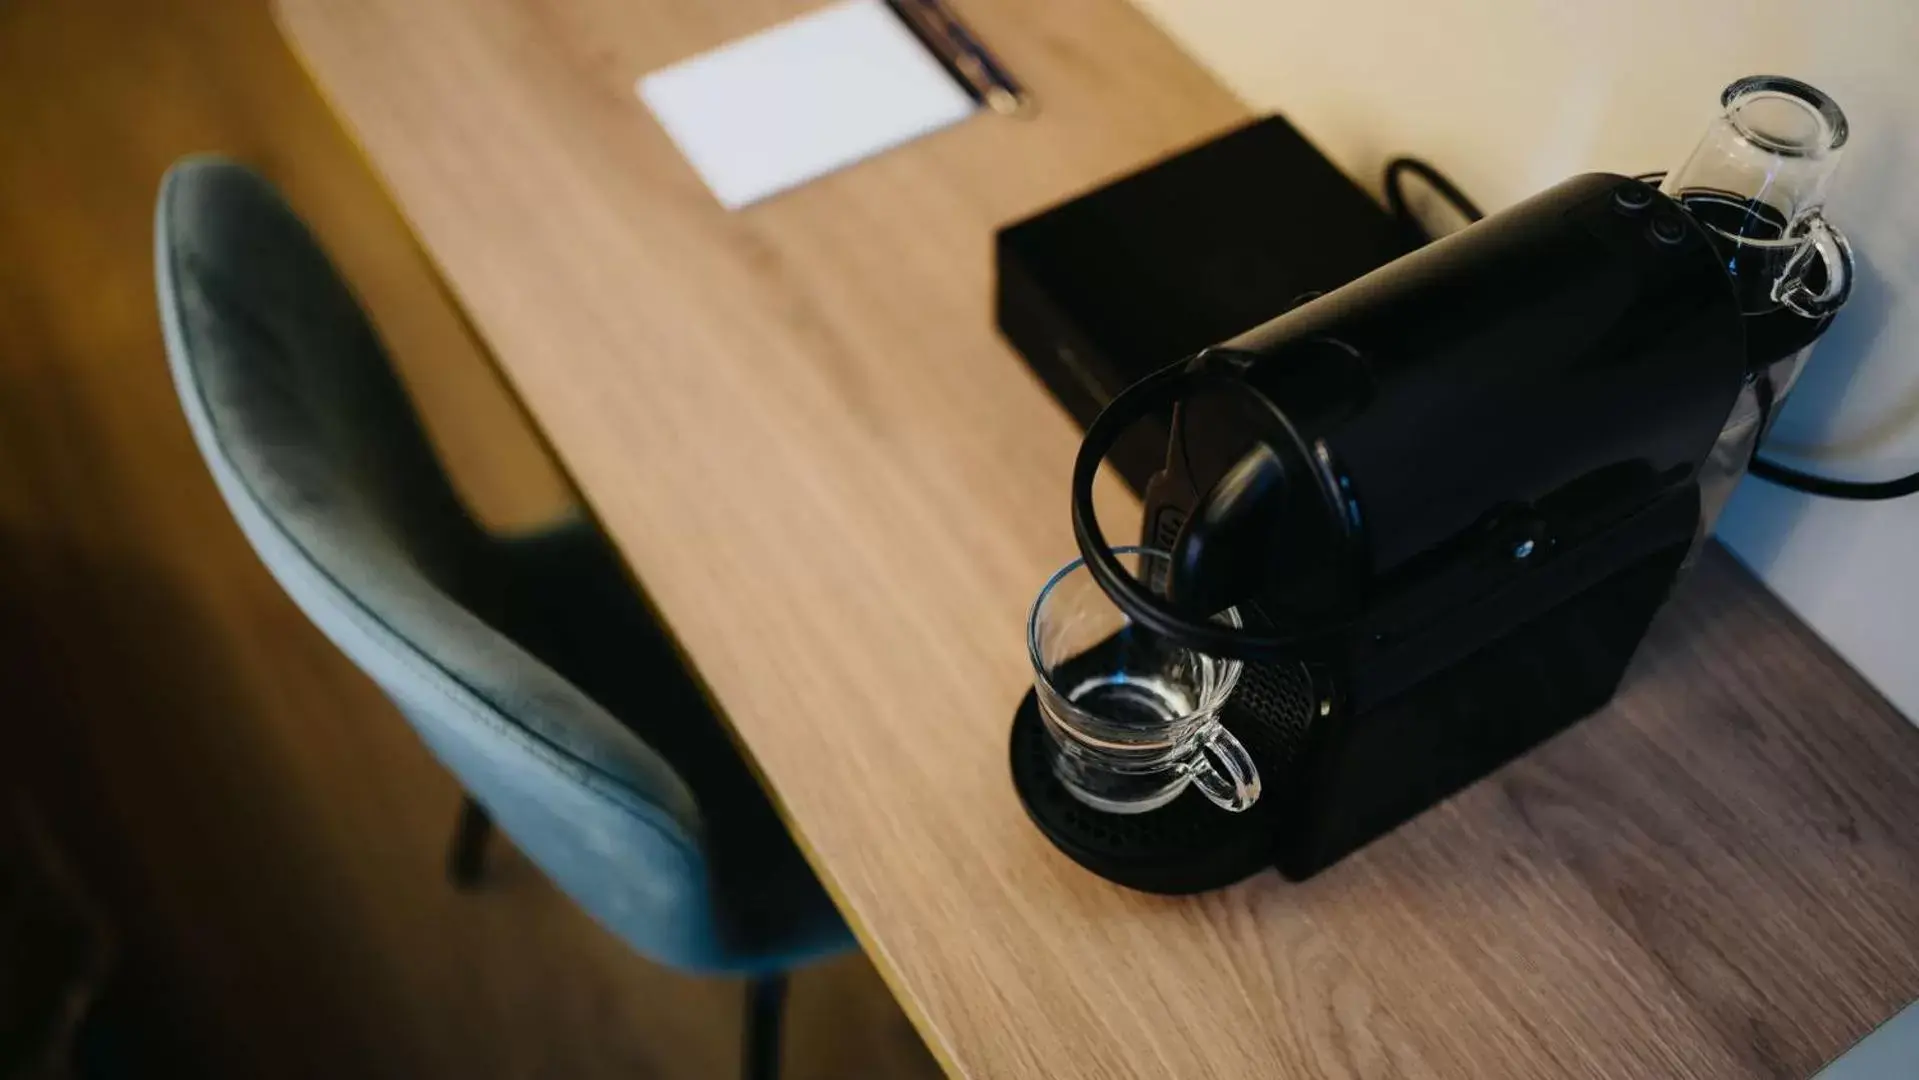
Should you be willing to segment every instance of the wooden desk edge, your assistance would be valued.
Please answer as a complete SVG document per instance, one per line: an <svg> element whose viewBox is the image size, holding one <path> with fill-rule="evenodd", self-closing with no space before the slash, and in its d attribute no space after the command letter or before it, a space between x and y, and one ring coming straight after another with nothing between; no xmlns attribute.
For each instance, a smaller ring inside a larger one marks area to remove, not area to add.
<svg viewBox="0 0 1919 1080"><path fill-rule="evenodd" d="M935 1026L903 982L889 955L859 918L845 893L767 777L694 664L686 663L687 653L667 619L657 619L715 715L721 718L729 737L766 794L780 820L887 988L945 1074L957 1078L966 1076ZM422 242L361 137L330 96L282 14L280 0L273 0L270 9L275 27L303 77L315 92L396 215L407 224L407 240L431 270L431 277L495 374L514 392L514 399L524 413L525 405L510 374L473 321L467 307L451 285L440 261ZM604 533L604 525L586 493L575 481L562 455L541 426L533 422L530 427L573 491L578 505ZM653 603L637 579L636 588L651 610ZM631 578L635 574L622 558L622 566Z"/></svg>

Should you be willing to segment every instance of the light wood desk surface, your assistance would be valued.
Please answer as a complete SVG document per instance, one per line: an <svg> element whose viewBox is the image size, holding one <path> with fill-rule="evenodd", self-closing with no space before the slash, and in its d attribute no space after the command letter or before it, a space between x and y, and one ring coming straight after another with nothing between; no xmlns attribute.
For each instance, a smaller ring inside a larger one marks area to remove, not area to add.
<svg viewBox="0 0 1919 1080"><path fill-rule="evenodd" d="M1716 552L1656 631L1619 705L1308 885L1270 875L1207 897L1168 901L1107 886L1053 851L1025 821L1007 778L1005 729L1027 679L1021 620L1035 588L1072 553L1065 492L1077 431L992 330L992 229L1245 118L1242 107L1122 0L965 0L964 12L1043 103L1031 122L983 116L739 214L721 211L632 94L635 76L803 10L807 0L279 0L282 25L710 686L881 970L947 1068L970 1077L1805 1075L1919 990L1919 736ZM1137 508L1115 486L1106 492L1115 523Z"/></svg>

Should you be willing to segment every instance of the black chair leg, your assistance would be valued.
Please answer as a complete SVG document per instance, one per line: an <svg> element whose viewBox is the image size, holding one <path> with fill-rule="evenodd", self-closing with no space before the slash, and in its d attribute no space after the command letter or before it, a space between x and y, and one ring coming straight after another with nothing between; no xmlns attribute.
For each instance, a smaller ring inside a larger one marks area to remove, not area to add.
<svg viewBox="0 0 1919 1080"><path fill-rule="evenodd" d="M743 1080L776 1080L780 1073L783 1013L787 987L787 977L782 973L755 978L748 983L743 1044Z"/></svg>
<svg viewBox="0 0 1919 1080"><path fill-rule="evenodd" d="M493 830L492 820L484 808L469 796L464 796L448 857L448 877L458 889L469 891L477 887L484 873L487 846Z"/></svg>

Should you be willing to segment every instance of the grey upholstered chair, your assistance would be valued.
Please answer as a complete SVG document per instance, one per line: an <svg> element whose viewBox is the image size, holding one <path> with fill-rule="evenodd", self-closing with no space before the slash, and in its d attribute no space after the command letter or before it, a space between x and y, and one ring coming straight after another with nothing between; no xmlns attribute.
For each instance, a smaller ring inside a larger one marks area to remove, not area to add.
<svg viewBox="0 0 1919 1080"><path fill-rule="evenodd" d="M173 375L193 434L231 511L263 562L312 621L383 689L469 793L452 856L456 880L472 880L492 819L566 894L640 953L675 969L750 976L745 1066L750 1077L777 1069L783 971L851 946L850 935L601 534L577 515L535 535L500 538L475 525L448 483L368 320L306 228L264 179L231 161L187 159L164 179L156 214L156 268L160 311Z"/></svg>

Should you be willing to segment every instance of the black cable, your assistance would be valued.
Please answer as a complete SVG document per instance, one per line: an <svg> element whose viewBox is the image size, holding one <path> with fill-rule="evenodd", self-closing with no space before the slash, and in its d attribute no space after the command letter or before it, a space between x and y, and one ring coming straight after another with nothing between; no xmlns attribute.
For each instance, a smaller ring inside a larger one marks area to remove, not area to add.
<svg viewBox="0 0 1919 1080"><path fill-rule="evenodd" d="M1806 493L1830 498L1863 501L1879 501L1900 498L1919 492L1919 472L1882 481L1850 481L1805 473L1755 455L1750 463L1749 474L1773 484Z"/></svg>
<svg viewBox="0 0 1919 1080"><path fill-rule="evenodd" d="M1769 483L1816 496L1857 501L1879 501L1905 497L1919 492L1919 471L1883 481L1852 481L1806 473L1758 456L1756 451L1749 464L1749 474ZM1402 175L1409 172L1426 181L1441 197L1471 223L1484 217L1479 208L1442 174L1425 162L1409 157L1394 158L1387 164L1383 184L1389 208L1397 220L1416 237L1431 240L1431 236L1411 213L1402 190ZM1632 179L1657 184L1666 174L1663 170L1635 175Z"/></svg>
<svg viewBox="0 0 1919 1080"><path fill-rule="evenodd" d="M1847 481L1808 474L1758 457L1756 453L1748 461L1748 473L1774 484L1803 492L1827 497L1863 501L1876 501L1897 498L1919 491L1919 473L1884 481ZM1770 380L1758 379L1754 386L1759 414L1757 423L1762 433L1769 429L1776 401Z"/></svg>
<svg viewBox="0 0 1919 1080"><path fill-rule="evenodd" d="M1446 177L1431 165L1419 159L1408 157L1401 157L1390 160L1385 169L1383 187L1390 211L1411 234L1431 240L1430 234L1413 213L1405 198L1402 178L1409 173L1425 181L1441 199L1447 203L1469 223L1483 219L1484 213Z"/></svg>

